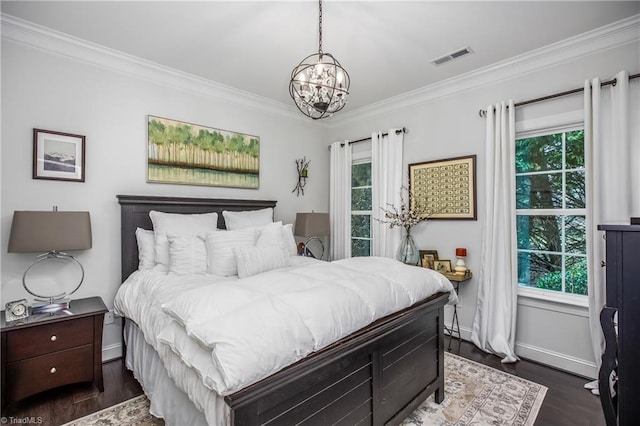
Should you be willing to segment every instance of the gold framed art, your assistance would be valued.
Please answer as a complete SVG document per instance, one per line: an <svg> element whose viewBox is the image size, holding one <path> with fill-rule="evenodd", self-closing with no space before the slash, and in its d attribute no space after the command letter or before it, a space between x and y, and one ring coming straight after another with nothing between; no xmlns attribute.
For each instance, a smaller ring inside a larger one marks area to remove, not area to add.
<svg viewBox="0 0 640 426"><path fill-rule="evenodd" d="M148 153L147 166L147 182L229 187L259 189L260 137L166 118L149 115L147 126Z"/></svg>
<svg viewBox="0 0 640 426"><path fill-rule="evenodd" d="M409 189L411 209L421 212L430 220L441 219L477 220L476 185L476 155L409 164Z"/></svg>
<svg viewBox="0 0 640 426"><path fill-rule="evenodd" d="M438 259L438 254L437 250L419 250L420 260L421 267L425 267L430 269L434 269L434 261Z"/></svg>

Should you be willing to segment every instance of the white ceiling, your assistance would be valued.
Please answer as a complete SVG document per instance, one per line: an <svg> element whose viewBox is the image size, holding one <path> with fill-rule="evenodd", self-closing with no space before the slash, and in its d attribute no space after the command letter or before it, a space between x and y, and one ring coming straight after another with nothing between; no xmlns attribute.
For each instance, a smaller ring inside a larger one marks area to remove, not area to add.
<svg viewBox="0 0 640 426"><path fill-rule="evenodd" d="M338 1L324 0L323 5L323 51L334 55L351 75L350 101L343 111L352 110L502 61L640 13L640 1L535 1L468 2L456 1ZM288 87L291 70L305 57L318 50L318 3L314 1L198 1L194 2L176 1L1 1L1 12L113 49L290 105ZM469 45L473 53L439 66L431 65L430 60Z"/></svg>

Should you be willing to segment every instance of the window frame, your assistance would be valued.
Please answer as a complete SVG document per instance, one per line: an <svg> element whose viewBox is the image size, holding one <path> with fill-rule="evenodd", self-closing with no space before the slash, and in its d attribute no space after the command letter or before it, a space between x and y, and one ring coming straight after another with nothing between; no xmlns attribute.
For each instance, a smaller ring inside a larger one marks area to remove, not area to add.
<svg viewBox="0 0 640 426"><path fill-rule="evenodd" d="M373 239L371 222L373 221L373 210L351 210L351 215L368 215L370 218L370 229L369 238L361 237L353 237L352 233L353 229L353 221L351 221L351 228L349 231L349 235L350 243L353 239L366 240L370 241L369 247L370 249L369 254L369 258L372 254L373 244ZM359 153L353 153L352 158L351 167L353 168L354 165L363 164L367 163L371 165L372 157L370 152L361 152ZM351 197L353 196L353 192L352 192L354 188L368 188L366 187L353 187L350 182ZM349 245L350 248L351 256L353 256L352 249L352 244ZM372 185L368 187L372 189Z"/></svg>
<svg viewBox="0 0 640 426"><path fill-rule="evenodd" d="M516 123L515 140L578 130L584 130L584 114L582 110L578 110L560 114L523 121ZM522 297L581 307L588 307L589 300L588 295L579 295L545 289L541 289L519 285L516 272L517 297ZM564 197L563 198L563 209L514 209L514 218L523 213L528 216L532 215L539 216L559 216L580 215L585 217L585 222L589 224L588 211L589 200L585 200L585 208L579 209L566 209ZM566 171L575 169L565 169L565 162L563 161L563 169L552 171L563 172L563 189L565 184ZM585 180L588 174L587 164L584 164ZM514 191L513 195L515 198L515 186L517 173L513 175L514 183ZM520 249L515 247L516 258ZM563 147L563 160L567 151ZM585 255L587 259L589 255L587 247ZM514 147L514 158L515 162L515 144ZM517 233L517 228L512 231ZM563 251L561 255L567 254Z"/></svg>

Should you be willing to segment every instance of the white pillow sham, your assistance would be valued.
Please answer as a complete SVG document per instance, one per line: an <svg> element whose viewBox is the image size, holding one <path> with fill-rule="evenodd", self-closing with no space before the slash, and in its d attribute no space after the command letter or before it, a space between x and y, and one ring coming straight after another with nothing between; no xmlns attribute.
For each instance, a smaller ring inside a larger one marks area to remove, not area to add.
<svg viewBox="0 0 640 426"><path fill-rule="evenodd" d="M154 227L155 243L155 259L158 264L169 265L169 243L167 238L167 234L186 235L196 235L214 231L217 229L217 213L191 214L185 214L167 213L155 211L150 211L149 215L152 221Z"/></svg>
<svg viewBox="0 0 640 426"><path fill-rule="evenodd" d="M273 222L273 208L267 208L263 209L246 211L223 211L222 214L225 221L226 230L236 230L253 227L259 227Z"/></svg>
<svg viewBox="0 0 640 426"><path fill-rule="evenodd" d="M284 245L270 245L272 246L236 247L232 249L237 267L238 275L240 279L272 270L290 266L290 257Z"/></svg>
<svg viewBox="0 0 640 426"><path fill-rule="evenodd" d="M283 225L281 221L279 221L257 228L258 233L256 242L256 246L260 247L276 245L283 245L289 255L297 255L297 249L295 239L293 235L293 228L292 224Z"/></svg>
<svg viewBox="0 0 640 426"><path fill-rule="evenodd" d="M135 232L138 249L138 270L147 270L151 269L156 265L155 256L155 241L154 232L150 230L146 230L138 227Z"/></svg>
<svg viewBox="0 0 640 426"><path fill-rule="evenodd" d="M205 274L207 271L207 255L204 235L183 235L167 234L169 246L169 273L180 275L197 274Z"/></svg>
<svg viewBox="0 0 640 426"><path fill-rule="evenodd" d="M254 246L256 242L256 232L254 228L231 231L224 231L210 232L206 234L205 240L207 255L207 272L211 274L226 276L232 276L238 273L236 262L233 252L234 248Z"/></svg>

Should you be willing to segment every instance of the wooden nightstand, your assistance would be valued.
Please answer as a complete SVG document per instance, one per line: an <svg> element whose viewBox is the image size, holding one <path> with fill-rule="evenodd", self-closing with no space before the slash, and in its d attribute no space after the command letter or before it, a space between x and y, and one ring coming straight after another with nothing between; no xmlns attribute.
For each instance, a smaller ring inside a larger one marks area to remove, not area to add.
<svg viewBox="0 0 640 426"><path fill-rule="evenodd" d="M17 401L37 393L64 385L81 382L93 382L100 392L104 392L102 369L102 336L104 315L108 310L100 297L72 300L69 309L52 314L42 314L29 317L21 321L6 323L4 310L0 316L1 338L1 377L2 409L3 413L7 404Z"/></svg>
<svg viewBox="0 0 640 426"><path fill-rule="evenodd" d="M472 273L468 270L467 273L463 275L464 274L447 273L443 274L452 284L457 295L459 291L459 284L466 281L470 280L472 277ZM457 312L457 305L453 305L453 311L452 322L451 327L444 326L445 330L449 332L449 344L448 349L451 349L451 340L454 333L458 335L457 336L458 340L461 340L461 336Z"/></svg>

